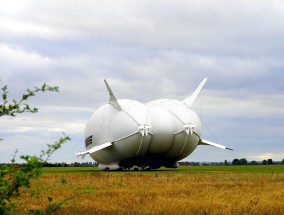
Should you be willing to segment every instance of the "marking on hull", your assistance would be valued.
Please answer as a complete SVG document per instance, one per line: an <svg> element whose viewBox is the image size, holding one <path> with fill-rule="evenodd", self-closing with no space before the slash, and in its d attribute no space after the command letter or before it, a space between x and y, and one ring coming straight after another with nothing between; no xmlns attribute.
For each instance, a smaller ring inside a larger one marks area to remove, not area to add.
<svg viewBox="0 0 284 215"><path fill-rule="evenodd" d="M185 141L182 148L180 152L181 155L183 151L187 142L188 136L190 135L186 135Z"/></svg>
<svg viewBox="0 0 284 215"><path fill-rule="evenodd" d="M139 147L137 151L136 156L138 155L141 149L144 137L143 135L142 135Z"/></svg>

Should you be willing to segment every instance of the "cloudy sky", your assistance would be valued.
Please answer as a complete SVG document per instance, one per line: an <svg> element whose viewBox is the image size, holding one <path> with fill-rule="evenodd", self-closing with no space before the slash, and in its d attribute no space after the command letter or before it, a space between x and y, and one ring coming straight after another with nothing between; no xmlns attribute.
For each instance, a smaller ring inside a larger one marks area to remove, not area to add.
<svg viewBox="0 0 284 215"><path fill-rule="evenodd" d="M38 154L45 145L59 139L63 131L73 139L53 155L51 162L82 162L74 155L77 151L84 150L83 137L85 124L93 111L108 100L108 95L102 79L107 79L118 98L127 98L145 102L160 98L173 98L183 99L191 93L204 77L209 77L205 87L193 108L199 115L203 123L203 137L235 149L234 151L225 151L211 147L201 146L186 159L192 161L221 161L244 157L250 160L261 160L271 158L276 161L284 159L284 24L284 2L280 0L214 0L204 0L200 1L186 0L171 1L167 0L143 0L139 1L123 0L38 1L34 0L10 1L0 0L0 86L9 85L10 98L19 98L26 89L46 83L60 87L60 93L45 93L31 99L30 103L40 108L38 114L24 114L17 117L1 117L0 122L0 137L4 139L0 144L0 163L10 161L13 153L18 148L20 154ZM92 161L89 157L83 161Z"/></svg>

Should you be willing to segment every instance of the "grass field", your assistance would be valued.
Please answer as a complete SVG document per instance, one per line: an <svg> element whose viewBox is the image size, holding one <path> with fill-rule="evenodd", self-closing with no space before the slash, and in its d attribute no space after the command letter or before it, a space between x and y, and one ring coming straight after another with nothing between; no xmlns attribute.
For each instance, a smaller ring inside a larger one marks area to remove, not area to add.
<svg viewBox="0 0 284 215"><path fill-rule="evenodd" d="M173 170L163 169L155 171L134 171L114 172L112 171L104 172L91 167L85 167L44 168L44 173L39 180L33 181L31 189L33 195L27 192L18 200L23 205L13 214L28 214L29 209L33 209L42 207L48 203L47 197L53 197L55 202L70 198L56 214L284 214L284 165L279 165L263 166L259 166L204 166L182 167Z"/></svg>
<svg viewBox="0 0 284 215"><path fill-rule="evenodd" d="M221 172L226 171L224 172L257 173L284 173L284 165L247 165L241 166L242 165L238 166L181 166L175 169L161 168L157 170L153 170L149 172L155 173L159 172L160 173L164 173L162 172L168 173L172 172L173 173L200 173ZM53 167L46 167L48 168L43 168L43 172L46 173L74 173L72 174L79 173L92 173L96 171L107 173L107 172L103 171L99 171L98 168L94 167ZM110 173L122 173L119 171L110 171ZM136 171L131 171L134 172Z"/></svg>

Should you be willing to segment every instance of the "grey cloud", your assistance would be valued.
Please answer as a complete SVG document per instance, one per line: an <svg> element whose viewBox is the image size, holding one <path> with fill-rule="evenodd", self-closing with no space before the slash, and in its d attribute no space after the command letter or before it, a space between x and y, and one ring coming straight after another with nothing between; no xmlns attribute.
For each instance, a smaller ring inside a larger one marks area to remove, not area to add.
<svg viewBox="0 0 284 215"><path fill-rule="evenodd" d="M75 160L73 153L83 148L82 138L84 124L93 110L107 101L108 97L103 81L105 77L118 98L128 98L146 102L154 99L172 97L182 99L189 95L205 76L209 79L195 107L196 111L202 110L201 115L204 122L218 139L217 140L205 129L205 135L210 139L236 148L236 152L222 152L202 147L188 158L203 160L205 156L213 160L243 156L257 157L267 151L275 155L281 150L283 119L283 52L283 5L282 1L209 1L144 1L140 2L126 1L90 1L68 2L32 1L8 2L0 10L1 26L0 45L1 84L8 84L12 97L19 97L25 89L45 83L60 86L60 93L47 93L31 99L31 103L40 107L39 120L30 115L26 116L28 120L27 126L20 121L17 125L10 122L3 126L1 118L2 130L1 136L7 141L17 142L21 139L20 135L33 135L33 141L40 141L40 134L51 134L53 139L63 130L69 131L74 139L69 147L65 145L62 154L70 160ZM8 140L7 136L11 130L20 134ZM36 130L40 126L44 130Z"/></svg>

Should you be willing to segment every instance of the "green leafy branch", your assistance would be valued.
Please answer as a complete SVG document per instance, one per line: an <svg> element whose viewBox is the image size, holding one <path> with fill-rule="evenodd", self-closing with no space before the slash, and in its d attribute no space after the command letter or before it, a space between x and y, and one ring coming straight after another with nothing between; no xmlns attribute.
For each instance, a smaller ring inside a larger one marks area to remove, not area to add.
<svg viewBox="0 0 284 215"><path fill-rule="evenodd" d="M31 183L31 179L36 179L42 174L41 170L44 164L56 150L57 150L66 142L71 139L63 133L63 136L57 141L53 144L48 144L48 150L42 150L40 156L23 155L19 157L24 160L24 164L20 166L15 163L15 159L18 152L17 149L10 163L12 164L0 165L0 215L7 215L11 213L11 210L17 207L17 204L12 200L16 197L19 197L21 193L22 188L30 188ZM0 105L0 117L7 116L15 116L22 113L27 112L34 113L38 112L38 108L31 107L26 103L29 98L36 95L40 92L52 91L53 92L58 92L59 88L56 86L51 86L44 84L40 87L35 87L33 90L27 89L26 93L23 94L21 99L17 102L14 98L11 103L8 98L9 91L7 85L1 88L2 92L2 102ZM58 210L65 201L60 202L56 203L51 202L52 198L48 196L50 204L43 210L37 210L31 213L38 214L50 214L53 212ZM0 137L0 141L2 140Z"/></svg>
<svg viewBox="0 0 284 215"><path fill-rule="evenodd" d="M70 138L64 134L55 144L48 144L48 149L42 152L39 157L35 156L25 155L19 157L24 160L24 164L20 166L15 163L15 158L18 151L16 151L14 156L9 165L4 165L0 166L0 214L9 214L9 211L17 205L11 200L15 197L21 196L20 195L21 188L30 188L30 180L38 178L42 174L41 170L43 166L44 162L48 160L50 156L66 142L70 140Z"/></svg>
<svg viewBox="0 0 284 215"><path fill-rule="evenodd" d="M38 112L38 108L32 107L29 106L26 102L30 97L34 96L40 92L50 91L53 92L57 92L59 91L59 87L55 86L50 86L46 84L44 84L40 87L35 87L33 90L27 89L25 94L23 94L21 100L17 101L14 98L11 103L8 98L9 90L8 92L8 87L6 84L5 86L1 88L2 92L2 102L0 105L0 117L5 115L12 116L16 116L16 114L18 114L26 112L34 113Z"/></svg>

